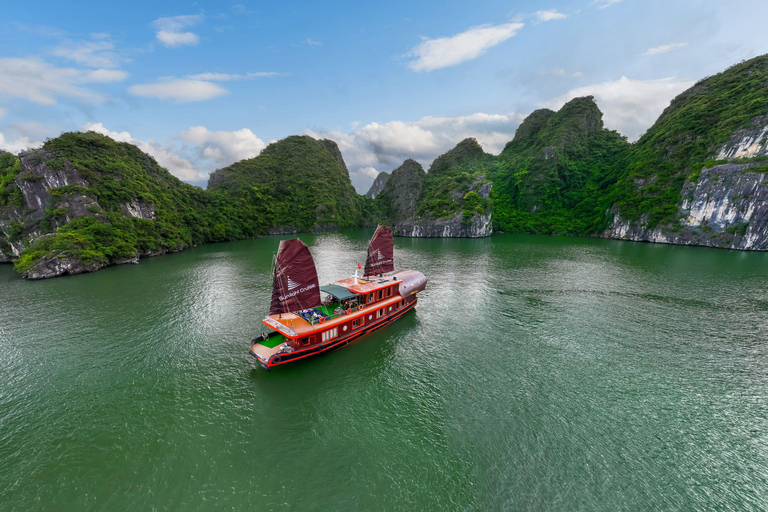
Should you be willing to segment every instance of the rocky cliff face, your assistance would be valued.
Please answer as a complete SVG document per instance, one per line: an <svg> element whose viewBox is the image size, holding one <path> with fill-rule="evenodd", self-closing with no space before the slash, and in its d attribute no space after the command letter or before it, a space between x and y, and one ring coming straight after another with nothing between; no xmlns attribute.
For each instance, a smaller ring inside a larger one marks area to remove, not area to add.
<svg viewBox="0 0 768 512"><path fill-rule="evenodd" d="M30 243L55 233L56 229L64 225L76 217L91 215L91 209L100 208L96 200L85 192L88 183L69 162L65 162L63 168L51 169L44 163L51 159L51 154L41 149L21 153L18 157L20 168L14 180L9 186L14 187L20 192L23 201L0 207L0 239L5 239L5 244L0 244L0 261L9 262L19 257L21 253Z"/></svg>
<svg viewBox="0 0 768 512"><path fill-rule="evenodd" d="M751 127L739 130L730 139L719 151L716 158L721 159L753 158L757 157L768 156L768 116L760 116L753 119Z"/></svg>
<svg viewBox="0 0 768 512"><path fill-rule="evenodd" d="M408 159L399 167L392 171L391 175L380 195L380 200L386 203L388 207L390 220L395 223L402 221L411 220L415 217L417 205L423 189L426 175L421 165L414 160Z"/></svg>
<svg viewBox="0 0 768 512"><path fill-rule="evenodd" d="M725 164L702 169L696 181L685 182L675 222L658 226L653 229L645 227L647 219L642 218L637 222L629 222L616 215L612 225L602 236L618 239L748 250L768 250L768 168L756 162L745 164Z"/></svg>
<svg viewBox="0 0 768 512"><path fill-rule="evenodd" d="M0 262L11 262L19 259L25 249L35 244L49 242L78 219L90 218L104 224L102 244L112 236L109 225L114 225L115 218L110 216L116 213L126 218L153 222L156 217L156 207L154 203L112 187L111 195L104 190L103 181L117 185L114 175L93 170L83 170L66 159L59 157L45 147L21 153L17 158L7 154L0 155L0 209ZM165 253L174 248L141 250L121 255L119 249L112 258L94 257L90 259L81 257L71 244L66 249L63 243L52 250L41 250L34 264L24 270L24 276L32 280L93 271L108 265L137 262L139 257ZM99 201L100 193L111 203L107 210ZM65 137L86 138L92 135L70 134ZM80 243L77 236L68 235L75 246ZM123 247L122 253L131 252ZM103 139L95 139L96 144Z"/></svg>
<svg viewBox="0 0 768 512"><path fill-rule="evenodd" d="M384 172L380 172L377 176L372 185L368 191L364 196L374 200L378 194L380 194L390 177L390 174Z"/></svg>
<svg viewBox="0 0 768 512"><path fill-rule="evenodd" d="M632 146L628 165L614 190L615 201L609 210L617 214L605 235L617 238L740 249L765 250L764 211L768 149L768 55L740 62L721 73L705 78L673 99L653 126Z"/></svg>
<svg viewBox="0 0 768 512"><path fill-rule="evenodd" d="M387 220L396 236L413 237L462 237L473 238L489 236L492 232L491 184L481 173L470 174L459 167L469 161L473 161L486 155L474 139L467 139L450 151L436 160L438 172L434 173L435 163L430 168L430 172L426 174L418 162L408 159L398 168L394 170L376 200L385 206Z"/></svg>
<svg viewBox="0 0 768 512"><path fill-rule="evenodd" d="M402 221L395 224L392 229L395 236L434 238L478 238L490 236L493 230L492 223L492 207L487 207L484 213L476 213L466 218L461 211L451 218L445 219L420 219L416 221ZM482 177L470 186L469 191L475 191L482 198L486 200L490 199L492 184Z"/></svg>

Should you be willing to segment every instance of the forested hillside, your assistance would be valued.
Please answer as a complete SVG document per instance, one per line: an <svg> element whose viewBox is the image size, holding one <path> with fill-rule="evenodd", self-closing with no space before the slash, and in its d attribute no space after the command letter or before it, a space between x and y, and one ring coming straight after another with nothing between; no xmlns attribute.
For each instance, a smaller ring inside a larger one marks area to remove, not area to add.
<svg viewBox="0 0 768 512"><path fill-rule="evenodd" d="M0 262L12 261L25 277L38 278L86 272L203 243L241 239L269 233L291 233L390 224L399 236L428 237L477 237L499 232L602 236L626 239L768 251L768 56L761 56L704 79L674 99L658 120L634 145L603 125L602 114L592 97L574 98L556 112L541 108L527 117L498 157L487 153L475 139L467 139L433 161L426 173L419 163L409 159L388 175L382 174L365 197L356 193L336 142L295 135L269 145L260 155L212 172L207 191L182 182L136 147L93 132L64 134L18 156L0 151Z"/></svg>

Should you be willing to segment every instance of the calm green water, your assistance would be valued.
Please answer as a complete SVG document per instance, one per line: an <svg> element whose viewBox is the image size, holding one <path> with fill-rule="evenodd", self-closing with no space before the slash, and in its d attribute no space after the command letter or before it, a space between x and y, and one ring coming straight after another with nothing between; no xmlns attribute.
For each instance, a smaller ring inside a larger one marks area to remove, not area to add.
<svg viewBox="0 0 768 512"><path fill-rule="evenodd" d="M768 254L583 239L497 235L487 240L395 239L398 267L422 270L430 280L415 312L347 349L268 373L258 368L248 353L248 340L259 333L271 292L270 259L278 237L204 247L87 275L40 282L22 282L7 265L0 267L0 510L428 510L755 510L768 508ZM316 258L321 283L348 276L363 259L369 231L303 236Z"/></svg>

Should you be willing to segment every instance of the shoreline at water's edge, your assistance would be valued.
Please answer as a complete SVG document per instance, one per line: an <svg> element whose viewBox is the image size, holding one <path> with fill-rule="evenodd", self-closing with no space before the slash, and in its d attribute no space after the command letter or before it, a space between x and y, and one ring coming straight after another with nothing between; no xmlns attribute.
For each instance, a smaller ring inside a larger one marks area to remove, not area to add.
<svg viewBox="0 0 768 512"><path fill-rule="evenodd" d="M183 252L188 249L202 245L208 245L256 239L265 236L275 236L293 234L329 233L339 231L334 229L323 229L306 231L282 230L268 233L259 237L252 237L243 239L212 242L189 247L179 250L172 250L137 256L133 258L126 258L105 264L86 264L74 261L70 258L59 258L55 266L44 272L39 272L32 275L23 274L19 277L28 280L40 280L96 272L104 268L127 264L139 264L140 260L155 257ZM675 242L620 238L597 234L584 236L578 235L551 235L531 233L510 233L499 231L485 236L479 237L453 236L449 237L435 236L421 236L395 235L399 238L444 238L471 239L488 238L495 235L517 234L522 235L537 235L561 238L593 238L628 242L704 248L713 249L763 253L768 251L768 249L746 249L694 243L679 243ZM0 264L13 264L15 260L0 260Z"/></svg>
<svg viewBox="0 0 768 512"><path fill-rule="evenodd" d="M641 243L665 245L692 247L698 247L710 249L729 250L743 252L755 252L757 253L768 252L768 248L744 248L732 247L713 245L709 245L698 243L692 241L680 242L657 240L639 239L623 238L612 236L604 236L597 234L589 236L591 238L597 238L609 240L613 240L626 242Z"/></svg>

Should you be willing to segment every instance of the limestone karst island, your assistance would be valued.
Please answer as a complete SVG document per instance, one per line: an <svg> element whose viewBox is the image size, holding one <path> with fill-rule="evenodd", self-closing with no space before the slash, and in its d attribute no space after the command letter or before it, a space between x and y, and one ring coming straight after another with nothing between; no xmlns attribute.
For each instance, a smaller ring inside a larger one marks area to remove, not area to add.
<svg viewBox="0 0 768 512"><path fill-rule="evenodd" d="M0 191L0 261L10 261L24 277L35 279L88 272L201 244L249 238L260 235L328 231L389 223L398 237L486 237L495 232L587 236L749 250L768 250L768 61L768 56L759 56L701 80L675 98L643 136L635 143L604 125L602 113L593 96L573 98L556 111L541 108L527 115L499 155L487 154L475 138L467 138L434 160L426 171L418 161L409 158L392 171L378 174L366 195L356 193L341 151L334 140L294 135L270 144L258 155L212 172L205 190L182 182L135 146L92 131L64 133L29 151L1 154L2 184Z"/></svg>
<svg viewBox="0 0 768 512"><path fill-rule="evenodd" d="M768 8L759 1L632 0L352 2L272 2L205 0L184 3L27 0L3 4L0 62L0 511L214 511L223 510L544 511L768 510Z"/></svg>

